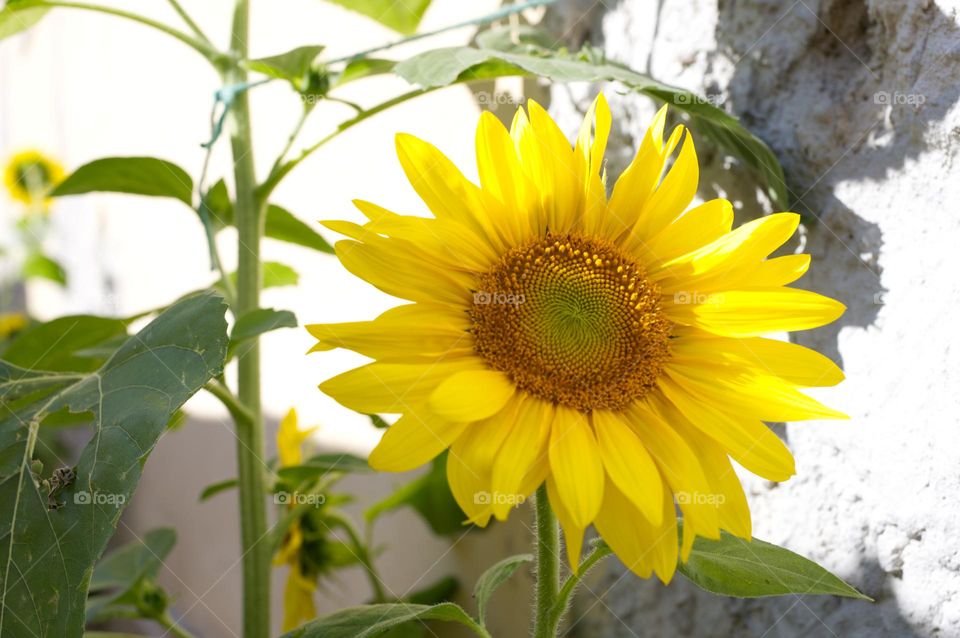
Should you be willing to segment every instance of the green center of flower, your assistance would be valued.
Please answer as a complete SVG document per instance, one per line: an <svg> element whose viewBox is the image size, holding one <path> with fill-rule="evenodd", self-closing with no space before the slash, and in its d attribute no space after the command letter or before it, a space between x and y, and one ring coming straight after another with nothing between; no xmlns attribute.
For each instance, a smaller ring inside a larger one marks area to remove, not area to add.
<svg viewBox="0 0 960 638"><path fill-rule="evenodd" d="M549 235L508 251L494 268L479 277L471 311L476 352L492 367L507 374L519 388L541 398L586 412L596 409L620 410L653 388L667 358L671 325L660 310L660 289L648 280L642 266L607 241L576 235Z"/></svg>

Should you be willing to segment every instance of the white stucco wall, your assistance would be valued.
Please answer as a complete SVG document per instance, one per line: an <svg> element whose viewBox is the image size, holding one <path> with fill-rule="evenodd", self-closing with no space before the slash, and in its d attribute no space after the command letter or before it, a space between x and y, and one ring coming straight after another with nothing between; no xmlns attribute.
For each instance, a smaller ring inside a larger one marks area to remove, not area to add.
<svg viewBox="0 0 960 638"><path fill-rule="evenodd" d="M960 178L956 163L960 142L960 33L957 1L913 2L898 0L675 0L658 4L647 0L623 0L582 13L591 3L567 3L562 16L575 39L593 39L613 58L711 97L768 141L785 166L795 210L810 216L805 242L815 261L801 285L840 299L850 308L836 325L795 337L841 361L849 380L817 396L851 414L851 421L790 424L782 432L797 459L798 475L781 486L746 477L757 536L791 548L827 566L876 599L876 604L813 597L742 601L714 598L680 579L669 587L640 582L612 563L579 598L573 620L582 636L809 636L858 637L960 636L960 505L960 404L957 325L960 317ZM765 210L742 170L725 170L714 154L702 151L701 196L727 196L736 202L740 221ZM653 107L644 98L615 96L611 92L621 161L636 144ZM554 109L572 129L586 92L554 89Z"/></svg>

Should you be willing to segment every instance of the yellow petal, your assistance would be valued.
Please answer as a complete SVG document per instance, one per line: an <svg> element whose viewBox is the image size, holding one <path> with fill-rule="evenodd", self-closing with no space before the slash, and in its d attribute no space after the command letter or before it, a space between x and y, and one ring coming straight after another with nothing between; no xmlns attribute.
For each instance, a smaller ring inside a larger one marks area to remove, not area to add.
<svg viewBox="0 0 960 638"><path fill-rule="evenodd" d="M446 305L421 303L398 306L383 313L373 321L332 324L312 324L304 327L319 341L309 352L330 350L336 348L345 348L381 361L397 358L409 361L420 358L434 360L447 355L459 355L472 353L472 339L468 332L469 322L465 314Z"/></svg>
<svg viewBox="0 0 960 638"><path fill-rule="evenodd" d="M573 227L579 217L582 204L582 194L581 185L576 182L577 177L573 149L570 143L546 110L533 100L528 100L528 109L530 125L521 143L523 154L522 158L525 166L529 159L540 164L539 174L542 181L534 181L540 192L542 206L546 216L546 227L553 229L568 229Z"/></svg>
<svg viewBox="0 0 960 638"><path fill-rule="evenodd" d="M488 111L483 111L479 121L476 136L476 149L478 170L481 185L503 204L508 214L503 224L509 229L509 237L513 243L520 243L530 236L531 231L528 218L522 213L531 209L535 192L522 169L515 145L508 132L498 118Z"/></svg>
<svg viewBox="0 0 960 638"><path fill-rule="evenodd" d="M298 424L297 412L292 407L281 421L277 432L277 444L280 467L286 467L302 463L302 444L311 434L317 430L318 426L301 429Z"/></svg>
<svg viewBox="0 0 960 638"><path fill-rule="evenodd" d="M635 226L631 232L631 237L636 237L642 246L649 239L657 235L682 214L692 201L697 189L699 176L699 166L691 133L687 130L677 159L654 192L644 204ZM629 239L627 245L632 246Z"/></svg>
<svg viewBox="0 0 960 638"><path fill-rule="evenodd" d="M675 573L678 551L676 513L669 492L663 493L660 503L662 523L654 526L616 486L612 481L608 480L604 490L603 504L595 520L595 525L601 536L627 568L642 578L649 578L654 571L663 583L669 583Z"/></svg>
<svg viewBox="0 0 960 638"><path fill-rule="evenodd" d="M434 414L429 410L421 406L406 413L384 432L382 439L369 456L369 465L379 471L401 472L411 470L427 463L437 456L452 444L467 429L467 424L450 422Z"/></svg>
<svg viewBox="0 0 960 638"><path fill-rule="evenodd" d="M586 528L594 518L602 501L604 474L600 452L593 432L585 416L578 411L558 405L549 443L549 455L551 474L556 482L560 496L576 527Z"/></svg>
<svg viewBox="0 0 960 638"><path fill-rule="evenodd" d="M677 363L672 361L666 365L666 371L681 387L728 412L770 422L781 421L797 421L813 419L848 419L846 415L830 408L803 393L778 377L762 373L744 373L737 375L718 375L715 369L702 366Z"/></svg>
<svg viewBox="0 0 960 638"><path fill-rule="evenodd" d="M652 238L647 241L642 253L646 256L645 261L648 265L648 272L653 273L659 265L696 250L716 240L730 232L734 218L732 205L726 199L714 199L693 208Z"/></svg>
<svg viewBox="0 0 960 638"><path fill-rule="evenodd" d="M683 417L705 434L720 444L734 460L751 472L773 481L783 481L789 479L795 472L794 458L782 441L765 425L758 419L744 417L736 418L713 407L710 403L690 394L668 377L660 381L660 390L672 406L659 405L661 411L668 420L672 409L679 410Z"/></svg>
<svg viewBox="0 0 960 638"><path fill-rule="evenodd" d="M493 248L502 251L505 247L500 241L489 217L489 203L480 189L466 179L453 163L433 145L408 134L397 134L396 139L397 153L402 167L413 188L437 218L453 220L473 229L488 240Z"/></svg>
<svg viewBox="0 0 960 638"><path fill-rule="evenodd" d="M679 289L691 291L702 291L743 286L740 278L755 271L757 265L792 236L799 224L800 216L794 213L775 213L744 224L707 245L664 264L657 278L668 277L660 284L666 293Z"/></svg>
<svg viewBox="0 0 960 638"><path fill-rule="evenodd" d="M499 412L516 391L516 386L504 373L493 370L470 370L454 374L442 382L431 395L429 399L429 407L441 417L452 420L469 422L484 419Z"/></svg>
<svg viewBox="0 0 960 638"><path fill-rule="evenodd" d="M752 526L750 510L740 481L727 455L720 446L675 412L671 425L690 445L697 457L711 487L711 493L708 502L714 503L717 509L721 528L739 537L749 540L752 535Z"/></svg>
<svg viewBox="0 0 960 638"><path fill-rule="evenodd" d="M737 373L743 370L748 372L769 374L800 387L834 386L845 378L842 370L827 357L813 350L794 343L764 338L751 338L739 339L720 337L706 333L682 329L671 345L673 361L685 363L707 362L730 367Z"/></svg>
<svg viewBox="0 0 960 638"><path fill-rule="evenodd" d="M374 245L348 240L339 241L335 245L336 254L345 268L353 274L391 295L412 301L435 302L463 305L469 301L474 280L473 275L439 267L433 264L418 250L412 250L410 244L396 240L384 240L382 244Z"/></svg>
<svg viewBox="0 0 960 638"><path fill-rule="evenodd" d="M558 519L564 535L564 544L571 571L576 571L579 566L582 551L585 528L577 525L564 504L553 476L549 475L546 481L548 497L551 507Z"/></svg>
<svg viewBox="0 0 960 638"><path fill-rule="evenodd" d="M694 292L685 297L678 293L664 298L674 303L667 303L664 308L665 314L672 320L682 324L694 326L721 336L736 337L753 337L773 332L805 330L829 324L843 314L845 306L836 300L805 290L786 288L770 288L768 289L730 290L708 294Z"/></svg>
<svg viewBox="0 0 960 638"><path fill-rule="evenodd" d="M499 413L483 421L471 425L467 430L452 446L447 462L447 472L448 482L455 499L468 517L468 521L483 527L488 523L493 511L492 468L498 453L511 430L520 402L516 397Z"/></svg>
<svg viewBox="0 0 960 638"><path fill-rule="evenodd" d="M420 364L373 363L345 372L320 384L320 389L348 408L364 413L402 413L409 410L410 406L425 404L429 396L439 384L455 373L466 370L484 369L485 365L479 358L471 357L448 361Z"/></svg>
<svg viewBox="0 0 960 638"><path fill-rule="evenodd" d="M660 475L655 463L632 429L624 422L620 414L602 410L596 410L591 414L603 463L608 476L613 482L655 527L662 523L662 511L663 487Z"/></svg>
<svg viewBox="0 0 960 638"><path fill-rule="evenodd" d="M554 414L553 406L549 403L535 398L526 397L523 401L514 423L495 460L492 471L492 493L499 496L493 502L493 514L500 520L505 520L511 507L523 500L529 492L523 491L523 486L529 483L547 457L547 443Z"/></svg>
<svg viewBox="0 0 960 638"><path fill-rule="evenodd" d="M807 271L811 262L811 256L807 254L794 254L774 258L763 261L751 275L744 280L751 286L766 287L783 286L792 283L802 277Z"/></svg>

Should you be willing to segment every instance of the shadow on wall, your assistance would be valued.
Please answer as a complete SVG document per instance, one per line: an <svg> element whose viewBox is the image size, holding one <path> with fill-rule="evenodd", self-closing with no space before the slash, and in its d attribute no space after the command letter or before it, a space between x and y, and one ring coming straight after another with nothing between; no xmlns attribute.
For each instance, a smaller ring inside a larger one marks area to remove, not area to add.
<svg viewBox="0 0 960 638"><path fill-rule="evenodd" d="M708 638L727 636L775 638L876 638L882 636L901 638L921 638L897 612L897 606L820 596L790 596L749 600L718 597L700 589L679 575L667 588L655 580L641 581L619 564L609 569L580 596L570 615L569 636L588 636L592 638L618 638L630 634L624 627L671 628L671 635ZM886 598L880 591L887 575L878 563L862 563L853 584L868 592L873 592L878 603ZM613 621L605 615L615 615L621 622Z"/></svg>

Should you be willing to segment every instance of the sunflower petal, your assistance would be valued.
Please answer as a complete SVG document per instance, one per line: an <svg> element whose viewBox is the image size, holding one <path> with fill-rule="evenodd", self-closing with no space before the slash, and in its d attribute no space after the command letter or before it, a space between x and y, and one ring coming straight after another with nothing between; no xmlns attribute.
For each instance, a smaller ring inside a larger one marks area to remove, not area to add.
<svg viewBox="0 0 960 638"><path fill-rule="evenodd" d="M602 460L595 436L585 416L578 411L558 405L549 444L549 456L551 471L558 488L560 497L577 527L586 528L594 518L602 501L604 476Z"/></svg>
<svg viewBox="0 0 960 638"><path fill-rule="evenodd" d="M381 440L369 456L369 464L377 471L401 472L414 469L429 462L450 446L466 430L468 423L452 423L437 416L424 407L406 412L396 423L386 429Z"/></svg>
<svg viewBox="0 0 960 638"><path fill-rule="evenodd" d="M428 404L430 408L443 418L460 421L477 421L491 416L499 412L516 391L516 387L503 372L492 370L469 370L454 374L442 382L430 396Z"/></svg>
<svg viewBox="0 0 960 638"><path fill-rule="evenodd" d="M516 420L497 456L492 469L492 493L497 496L493 504L494 515L500 520L505 520L511 507L522 500L530 492L521 492L522 486L531 482L531 476L537 474L538 467L546 460L547 452L546 447L554 414L553 406L549 403L535 398L526 397L518 411Z"/></svg>
<svg viewBox="0 0 960 638"><path fill-rule="evenodd" d="M624 422L619 414L602 410L596 410L591 414L604 466L609 478L655 527L662 523L662 511L663 487L660 474L655 463L632 429Z"/></svg>
<svg viewBox="0 0 960 638"><path fill-rule="evenodd" d="M551 506L557 516L564 534L564 543L571 570L576 570L579 565L582 551L585 528L576 524L565 505L552 474L546 480L548 497Z"/></svg>

